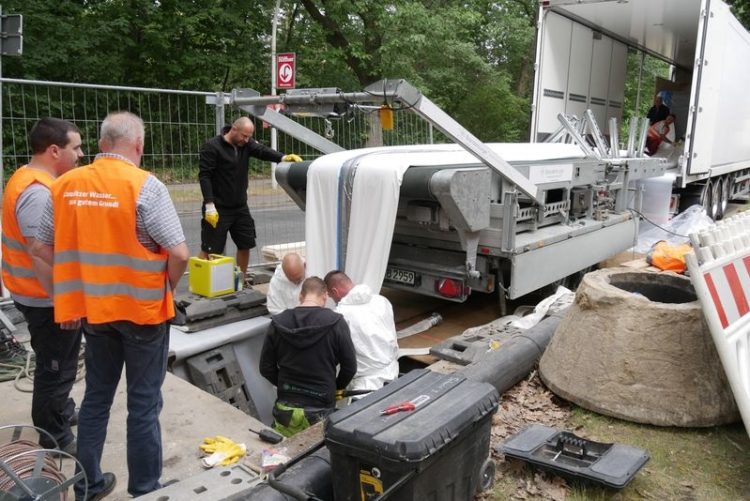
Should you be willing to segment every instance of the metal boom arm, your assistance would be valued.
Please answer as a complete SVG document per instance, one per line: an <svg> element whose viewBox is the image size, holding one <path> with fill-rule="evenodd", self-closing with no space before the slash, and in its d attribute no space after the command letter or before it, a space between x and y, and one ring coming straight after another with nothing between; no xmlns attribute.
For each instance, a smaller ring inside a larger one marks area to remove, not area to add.
<svg viewBox="0 0 750 501"><path fill-rule="evenodd" d="M251 95L248 91L232 92L231 103L260 117L256 112L263 112L263 119L285 131L295 135L301 140L326 153L341 151L340 147L291 120L286 120L296 126L295 130L289 130L290 124L277 125L267 118L278 119L274 115L284 116L274 112L265 111L265 105L279 103L290 105L307 105L337 103L375 103L385 101L398 101L430 123L453 141L461 146L504 179L514 185L524 194L541 206L543 202L538 187L503 159L405 80L382 80L367 87L364 92L348 93L336 92L332 93L290 94L274 96ZM309 136L315 135L318 139Z"/></svg>

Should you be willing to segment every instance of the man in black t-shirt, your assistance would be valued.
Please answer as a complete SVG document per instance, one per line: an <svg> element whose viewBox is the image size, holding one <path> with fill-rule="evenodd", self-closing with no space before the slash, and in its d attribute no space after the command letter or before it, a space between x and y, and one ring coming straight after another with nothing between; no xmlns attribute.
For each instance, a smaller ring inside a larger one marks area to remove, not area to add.
<svg viewBox="0 0 750 501"><path fill-rule="evenodd" d="M205 259L210 254L223 254L228 232L237 247L237 264L244 274L249 263L250 249L255 248L255 225L247 204L248 172L249 157L253 157L270 162L298 162L303 160L298 156L293 154L285 155L258 142L252 137L255 129L252 121L247 117L241 117L234 122L231 127L226 127L222 134L216 136L204 144L200 150L199 169L199 179L203 200L201 228L201 248L200 257Z"/></svg>

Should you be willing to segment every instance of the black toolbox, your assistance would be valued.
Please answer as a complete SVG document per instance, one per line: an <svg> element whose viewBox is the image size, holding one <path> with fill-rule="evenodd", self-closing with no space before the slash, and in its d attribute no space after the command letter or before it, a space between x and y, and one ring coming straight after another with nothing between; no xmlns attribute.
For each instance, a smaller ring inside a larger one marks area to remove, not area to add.
<svg viewBox="0 0 750 501"><path fill-rule="evenodd" d="M492 415L497 411L499 395L492 385L469 380L459 375L445 375L426 370L416 370L330 416L325 425L326 444L331 454L335 501L379 499L400 500L471 500L477 492L491 487L494 475L494 463L488 459ZM412 402L417 408L388 415L380 414L386 407Z"/></svg>

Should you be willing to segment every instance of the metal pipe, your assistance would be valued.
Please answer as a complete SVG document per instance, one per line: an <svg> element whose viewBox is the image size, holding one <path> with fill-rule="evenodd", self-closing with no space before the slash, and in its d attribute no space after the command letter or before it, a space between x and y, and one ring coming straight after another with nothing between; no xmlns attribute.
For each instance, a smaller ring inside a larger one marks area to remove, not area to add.
<svg viewBox="0 0 750 501"><path fill-rule="evenodd" d="M617 120L615 117L611 117L609 122L610 144L610 157L615 159L619 158L620 153L619 146L619 133L617 124Z"/></svg>
<svg viewBox="0 0 750 501"><path fill-rule="evenodd" d="M638 124L638 117L631 117L629 124L629 129L627 149L627 155L629 158L635 156L635 144L637 132Z"/></svg>
<svg viewBox="0 0 750 501"><path fill-rule="evenodd" d="M649 119L644 117L641 121L641 128L639 137L638 148L635 154L639 157L643 157L646 144L646 140L649 127Z"/></svg>
<svg viewBox="0 0 750 501"><path fill-rule="evenodd" d="M124 86L89 84L52 81L30 80L11 78L0 78L0 82L5 83L11 83L29 85L43 85L59 87L80 88L88 89L111 90L128 91L151 92L155 92L167 94L194 95L199 96L215 96L215 93L211 92L190 91L169 89Z"/></svg>

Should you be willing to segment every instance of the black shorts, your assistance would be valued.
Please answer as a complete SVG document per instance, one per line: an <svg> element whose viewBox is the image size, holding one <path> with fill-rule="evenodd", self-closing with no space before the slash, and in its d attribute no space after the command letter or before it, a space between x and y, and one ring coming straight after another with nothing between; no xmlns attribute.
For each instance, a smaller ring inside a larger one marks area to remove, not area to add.
<svg viewBox="0 0 750 501"><path fill-rule="evenodd" d="M201 220L201 251L213 254L223 254L225 248L227 231L239 250L246 250L256 247L256 238L255 225L248 206L237 208L217 208L219 219L216 229L208 224L202 216ZM205 205L201 214L205 214Z"/></svg>

